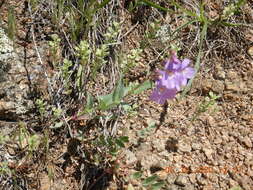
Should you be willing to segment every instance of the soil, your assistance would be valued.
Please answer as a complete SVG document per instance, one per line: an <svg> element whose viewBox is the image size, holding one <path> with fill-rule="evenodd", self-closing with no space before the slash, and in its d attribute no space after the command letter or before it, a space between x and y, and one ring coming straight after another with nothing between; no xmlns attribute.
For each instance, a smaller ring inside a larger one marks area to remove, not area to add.
<svg viewBox="0 0 253 190"><path fill-rule="evenodd" d="M17 31L14 47L21 63L27 65L28 76L34 76L25 82L31 89L29 98L34 102L39 96L48 102L61 102L65 111L63 121L68 124L61 130L48 128L56 122L49 115L42 120L36 107L17 119L0 117L0 132L6 131L11 128L10 134L19 131L22 122L28 132L42 137L49 136L49 149L45 152L41 144L42 149L27 155L27 141L21 148L14 142L9 142L5 145L0 145L1 165L7 161L9 168L15 172L6 176L0 173L0 189L15 189L14 180L19 189L61 190L66 189L95 189L148 189L142 186L142 181L147 177L156 175L167 184L163 189L172 190L225 190L238 186L245 190L253 190L253 52L253 2L248 0L241 13L233 16L230 22L251 24L250 27L223 27L216 26L208 29L204 45L200 68L187 95L182 98L180 92L175 99L169 101L163 106L150 101L151 89L143 93L126 99L131 106L138 105L131 114L119 114L117 122L89 120L66 121L80 109L81 100L72 95L57 96L56 100L52 100L52 95L56 92L58 80L57 69L51 67L48 49L49 36L54 32L54 28L46 16L50 12L48 9L37 11L40 16L36 17L38 25L34 25L35 29L35 40L43 62L39 61L31 30L32 23L25 0L0 2L2 24L6 27L8 7L12 4L15 8ZM160 52L164 50L168 52L169 43L177 44L182 49L178 52L179 58L190 58L194 64L198 53L197 38L199 34L197 25L190 25L182 30L175 40L170 42L165 42L161 39L145 39L145 33L150 30L149 24L158 19L162 20L160 25L167 26L172 31L185 22L175 14L167 14L147 6L140 6L136 11L130 12L126 9L130 1L119 1L121 8L117 12L120 21L125 21L122 25L122 32L121 47L123 52L136 48L145 47L141 55L141 63L132 69L126 76L128 80L141 82L149 79L155 68L161 67L161 63L168 55L160 56ZM129 142L115 158L110 157L107 150L94 143L102 131L118 136L129 136ZM93 93L104 94L112 89L117 79L112 73L105 71L100 73L95 81L89 83L88 91ZM206 1L207 13L213 18L220 12L225 5L225 1ZM219 97L204 111L200 109L210 101L210 91ZM130 176L140 170L143 174L142 179L134 179ZM82 131L86 139L82 142L77 139L78 131ZM192 1L183 1L185 6L195 7L195 3L191 4ZM112 113L108 111L100 114L107 114ZM53 82L48 84L48 78ZM120 110L112 110L113 113Z"/></svg>

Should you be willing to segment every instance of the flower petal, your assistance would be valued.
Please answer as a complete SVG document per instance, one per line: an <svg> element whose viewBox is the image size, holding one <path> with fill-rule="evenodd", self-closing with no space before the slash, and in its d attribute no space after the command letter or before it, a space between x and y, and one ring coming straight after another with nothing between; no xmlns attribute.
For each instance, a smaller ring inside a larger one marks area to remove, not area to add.
<svg viewBox="0 0 253 190"><path fill-rule="evenodd" d="M188 68L185 68L182 72L184 76L185 77L189 79L193 77L195 73L195 69L191 67L186 67Z"/></svg>
<svg viewBox="0 0 253 190"><path fill-rule="evenodd" d="M190 63L190 59L187 59L187 58L183 60L181 65L181 69L183 69L187 67Z"/></svg>

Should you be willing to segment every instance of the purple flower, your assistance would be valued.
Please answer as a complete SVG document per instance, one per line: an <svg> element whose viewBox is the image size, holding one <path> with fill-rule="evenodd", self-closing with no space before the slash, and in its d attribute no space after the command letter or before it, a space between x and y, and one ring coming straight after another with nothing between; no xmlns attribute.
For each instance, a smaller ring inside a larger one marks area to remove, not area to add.
<svg viewBox="0 0 253 190"><path fill-rule="evenodd" d="M185 59L181 62L177 57L175 53L171 56L170 60L165 61L164 66L164 70L157 70L158 77L156 81L156 87L152 93L150 99L160 104L164 104L167 99L173 99L182 86L184 86L187 84L187 80L193 77L195 73L195 69L189 66L190 62L190 60L189 59Z"/></svg>
<svg viewBox="0 0 253 190"><path fill-rule="evenodd" d="M162 83L162 85L166 87L167 88L171 89L175 88L179 91L181 87L186 85L187 84L187 80L193 77L195 73L195 72L194 68L187 66L190 64L190 60L189 59L185 59L181 62L175 55L172 55L172 58L168 61L165 62L165 70L159 70L158 72L160 75L160 79Z"/></svg>
<svg viewBox="0 0 253 190"><path fill-rule="evenodd" d="M177 90L175 89L169 89L164 86L161 85L161 81L157 81L156 84L156 86L152 93L150 97L150 99L160 104L164 104L167 99L173 99L175 97Z"/></svg>

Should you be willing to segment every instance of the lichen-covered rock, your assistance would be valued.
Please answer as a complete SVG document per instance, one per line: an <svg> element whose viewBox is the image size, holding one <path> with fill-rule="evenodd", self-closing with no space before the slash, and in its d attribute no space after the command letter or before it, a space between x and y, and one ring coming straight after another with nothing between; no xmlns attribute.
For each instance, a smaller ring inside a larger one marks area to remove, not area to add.
<svg viewBox="0 0 253 190"><path fill-rule="evenodd" d="M26 75L26 71L23 63L19 61L18 57L14 50L13 43L7 36L4 31L4 30L0 28L0 120L9 120L14 121L18 120L28 111L30 102L27 98L27 95L29 91L28 81Z"/></svg>

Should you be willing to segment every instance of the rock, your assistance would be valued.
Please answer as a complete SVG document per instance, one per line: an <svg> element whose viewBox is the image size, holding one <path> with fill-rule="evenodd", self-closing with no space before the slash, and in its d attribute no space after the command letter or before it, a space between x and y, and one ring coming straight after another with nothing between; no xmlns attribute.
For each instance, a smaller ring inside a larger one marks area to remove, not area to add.
<svg viewBox="0 0 253 190"><path fill-rule="evenodd" d="M191 148L190 144L183 142L179 142L178 145L178 151L185 152L183 153L187 153L191 152L192 148Z"/></svg>
<svg viewBox="0 0 253 190"><path fill-rule="evenodd" d="M194 185L188 185L184 187L183 190L195 190L195 189Z"/></svg>
<svg viewBox="0 0 253 190"><path fill-rule="evenodd" d="M127 165L130 165L135 163L136 161L137 163L137 159L134 153L129 150L126 150L125 153L125 160Z"/></svg>
<svg viewBox="0 0 253 190"><path fill-rule="evenodd" d="M9 40L3 29L0 28L0 120L7 120L16 121L20 119L22 115L28 112L29 108L27 108L31 105L31 101L28 100L27 97L29 90L28 82L25 69L23 65L19 60L17 55L14 50L13 45L13 41Z"/></svg>
<svg viewBox="0 0 253 190"><path fill-rule="evenodd" d="M211 159L212 157L213 150L208 148L204 148L202 149L204 153L208 159Z"/></svg>
<svg viewBox="0 0 253 190"><path fill-rule="evenodd" d="M238 186L238 183L232 179L230 178L228 183L230 188L237 186Z"/></svg>
<svg viewBox="0 0 253 190"><path fill-rule="evenodd" d="M246 136L247 137L240 138L240 142L246 146L248 148L252 148L253 147L252 142L250 138Z"/></svg>
<svg viewBox="0 0 253 190"><path fill-rule="evenodd" d="M180 190L180 188L177 188L179 187L173 184L171 186L170 184L167 188L167 190Z"/></svg>
<svg viewBox="0 0 253 190"><path fill-rule="evenodd" d="M191 173L190 175L189 173L189 179L191 183L195 184L196 182L196 174L195 173Z"/></svg>
<svg viewBox="0 0 253 190"><path fill-rule="evenodd" d="M247 51L247 52L253 59L253 46L251 46Z"/></svg>
<svg viewBox="0 0 253 190"><path fill-rule="evenodd" d="M152 141L152 145L155 150L159 152L163 152L161 151L165 150L165 144L163 140L159 139L154 139L156 140Z"/></svg>
<svg viewBox="0 0 253 190"><path fill-rule="evenodd" d="M215 78L219 80L224 80L226 76L226 74L222 67L218 67L220 68L217 68L216 73L215 71L214 78Z"/></svg>
<svg viewBox="0 0 253 190"><path fill-rule="evenodd" d="M236 92L240 90L238 84L236 83L229 82L225 82L225 88L226 90Z"/></svg>
<svg viewBox="0 0 253 190"><path fill-rule="evenodd" d="M189 182L187 177L185 176L180 175L180 176L177 177L175 181L175 184L182 186L186 186Z"/></svg>
<svg viewBox="0 0 253 190"><path fill-rule="evenodd" d="M176 175L172 173L173 174L169 174L167 178L167 183L169 184L173 184L175 181L177 177Z"/></svg>
<svg viewBox="0 0 253 190"><path fill-rule="evenodd" d="M218 93L218 94L222 94L224 90L224 83L223 82L219 80L214 80L216 81L213 81L212 85L211 89L212 87L212 91Z"/></svg>
<svg viewBox="0 0 253 190"><path fill-rule="evenodd" d="M197 143L192 143L192 149L195 150L200 150L201 149L201 145Z"/></svg>

